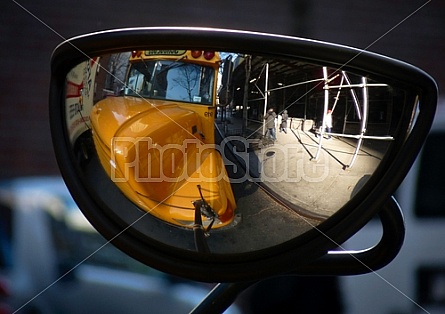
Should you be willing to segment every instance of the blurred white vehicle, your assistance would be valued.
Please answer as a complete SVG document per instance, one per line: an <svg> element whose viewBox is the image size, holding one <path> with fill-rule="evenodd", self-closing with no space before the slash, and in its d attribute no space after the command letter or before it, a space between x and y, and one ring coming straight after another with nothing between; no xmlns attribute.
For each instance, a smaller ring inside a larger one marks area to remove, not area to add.
<svg viewBox="0 0 445 314"><path fill-rule="evenodd" d="M375 273L340 278L345 299L346 314L371 314L375 313L388 314L396 313L400 314L439 313L445 313L445 154L443 146L445 142L445 104L443 103L438 109L432 129L419 157L396 193L396 198L400 205L404 214L406 227L406 234L405 241L398 256L388 265ZM372 221L362 230L344 244L347 249L362 249L379 241L380 222Z"/></svg>
<svg viewBox="0 0 445 314"><path fill-rule="evenodd" d="M177 281L134 260L107 243L91 226L86 220L75 204L61 178L39 178L20 178L0 183L0 274L10 292L7 301L12 308L12 312L25 313L156 313L188 313L205 297L211 287L188 281ZM237 313L236 308L232 307L226 313Z"/></svg>

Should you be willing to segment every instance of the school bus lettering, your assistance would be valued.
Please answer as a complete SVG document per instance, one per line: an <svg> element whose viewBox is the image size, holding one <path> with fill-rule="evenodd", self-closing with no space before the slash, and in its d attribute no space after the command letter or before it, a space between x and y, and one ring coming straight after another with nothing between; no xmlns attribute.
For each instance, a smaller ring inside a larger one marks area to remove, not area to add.
<svg viewBox="0 0 445 314"><path fill-rule="evenodd" d="M186 50L148 50L144 52L145 56L165 55L174 56L180 56L185 54L186 52Z"/></svg>

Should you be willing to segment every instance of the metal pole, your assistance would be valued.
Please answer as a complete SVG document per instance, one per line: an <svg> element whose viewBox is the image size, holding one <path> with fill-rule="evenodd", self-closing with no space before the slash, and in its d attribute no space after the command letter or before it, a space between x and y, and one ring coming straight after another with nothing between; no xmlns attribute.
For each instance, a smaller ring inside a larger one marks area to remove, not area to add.
<svg viewBox="0 0 445 314"><path fill-rule="evenodd" d="M249 83L250 79L251 67L251 57L249 54L246 59L245 68L246 75L244 87L243 102L243 114L242 133L245 137L246 134L248 117L248 111L247 113L248 103Z"/></svg>
<svg viewBox="0 0 445 314"><path fill-rule="evenodd" d="M352 89L351 87L350 92L353 98L355 106L356 106L356 112L358 116L359 119L363 118L361 117L360 108L356 93L355 92L353 88ZM348 84L348 85L352 85L346 72L342 71L342 74L343 76L346 80Z"/></svg>
<svg viewBox="0 0 445 314"><path fill-rule="evenodd" d="M355 162L356 159L361 147L363 141L363 137L366 132L367 123L368 111L368 89L367 84L366 86L367 81L366 77L362 77L363 89L363 108L361 126L359 137L352 159L348 167L351 168Z"/></svg>
<svg viewBox="0 0 445 314"><path fill-rule="evenodd" d="M320 128L320 134L317 152L315 157L313 159L318 160L322 147L322 142L324 135L324 129L329 102L329 96L328 79L327 68L323 66L323 76L325 81L324 90L324 107L322 124Z"/></svg>
<svg viewBox="0 0 445 314"><path fill-rule="evenodd" d="M265 66L266 67L265 76L265 89L264 100L263 119L263 130L262 134L265 135L266 133L266 122L264 118L265 117L267 112L268 98L268 92L269 94L268 87L268 83L269 69L269 65L267 62Z"/></svg>

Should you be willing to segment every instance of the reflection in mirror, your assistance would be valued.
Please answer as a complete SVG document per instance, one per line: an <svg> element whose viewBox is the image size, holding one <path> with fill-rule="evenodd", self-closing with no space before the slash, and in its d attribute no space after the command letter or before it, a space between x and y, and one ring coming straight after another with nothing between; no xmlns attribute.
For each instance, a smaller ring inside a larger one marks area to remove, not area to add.
<svg viewBox="0 0 445 314"><path fill-rule="evenodd" d="M357 193L376 169L391 144L406 99L403 92L368 76L296 60L262 55L190 50L149 50L98 56L75 66L66 77L66 117L67 129L78 164L86 176L95 177L89 165L98 162L109 180L140 210L170 228L177 228L195 232L194 244L199 251L230 253L257 250L281 243L301 235L333 215ZM189 249L188 240L176 240L168 244ZM159 241L168 242L167 236Z"/></svg>

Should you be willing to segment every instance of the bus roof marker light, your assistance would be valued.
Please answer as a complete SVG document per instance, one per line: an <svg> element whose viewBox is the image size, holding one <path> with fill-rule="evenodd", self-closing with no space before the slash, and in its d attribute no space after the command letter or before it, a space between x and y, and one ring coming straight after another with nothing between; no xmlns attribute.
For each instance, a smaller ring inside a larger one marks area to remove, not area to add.
<svg viewBox="0 0 445 314"><path fill-rule="evenodd" d="M142 51L132 51L131 53L131 57L134 58L141 57L142 53Z"/></svg>
<svg viewBox="0 0 445 314"><path fill-rule="evenodd" d="M213 51L204 51L204 58L207 60L212 60L210 59L214 58L215 54L215 52Z"/></svg>
<svg viewBox="0 0 445 314"><path fill-rule="evenodd" d="M193 50L192 49L191 54L193 58L197 58L201 57L202 53L202 51L198 50Z"/></svg>

